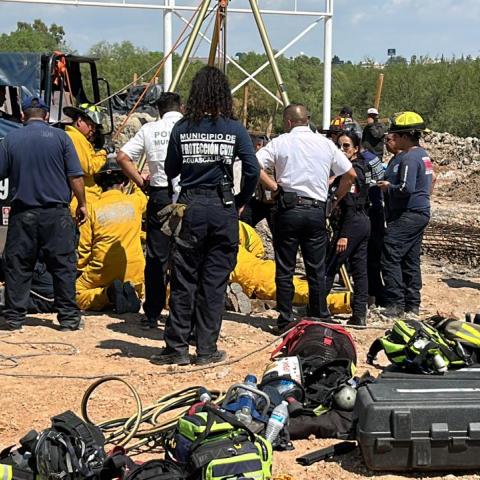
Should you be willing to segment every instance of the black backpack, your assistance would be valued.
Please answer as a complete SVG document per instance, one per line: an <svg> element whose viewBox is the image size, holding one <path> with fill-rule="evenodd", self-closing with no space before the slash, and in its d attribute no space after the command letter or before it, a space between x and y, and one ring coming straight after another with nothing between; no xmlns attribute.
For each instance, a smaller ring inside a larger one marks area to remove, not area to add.
<svg viewBox="0 0 480 480"><path fill-rule="evenodd" d="M154 459L146 462L140 465L136 465L124 478L124 480L179 480L187 478L184 470L179 466L174 463L167 460L158 460Z"/></svg>
<svg viewBox="0 0 480 480"><path fill-rule="evenodd" d="M38 475L42 480L66 480L91 479L99 476L104 464L106 456L104 449L105 439L102 432L97 426L87 423L69 410L52 418L52 427L41 432L35 445L35 464Z"/></svg>

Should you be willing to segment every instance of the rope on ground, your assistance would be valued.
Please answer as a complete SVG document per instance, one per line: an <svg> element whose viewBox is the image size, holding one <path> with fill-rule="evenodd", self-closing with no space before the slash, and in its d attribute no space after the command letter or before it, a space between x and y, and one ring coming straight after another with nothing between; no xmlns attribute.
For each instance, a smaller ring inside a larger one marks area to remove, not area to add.
<svg viewBox="0 0 480 480"><path fill-rule="evenodd" d="M86 391L82 399L81 406L82 417L88 422L94 423L88 413L88 403L94 391L102 384L113 381L120 382L128 388L135 399L136 409L135 413L128 418L124 417L107 420L97 424L105 434L106 443L124 447L133 440L134 442L128 446L128 452L137 451L148 445L152 448L160 445L161 440L165 434L173 429L179 418L185 415L191 406L199 402L200 389L204 387L196 386L188 387L182 390L170 393L160 398L152 404L143 408L139 394L131 384L123 379L111 376L94 382ZM209 391L214 403L218 403L223 400L224 396L220 391Z"/></svg>
<svg viewBox="0 0 480 480"><path fill-rule="evenodd" d="M68 347L71 351L61 352L48 352L28 353L16 355L6 355L0 354L0 362L11 362L11 365L0 365L0 369L15 368L21 364L21 359L43 356L59 355L68 356L72 356L78 354L77 348L71 344L63 342L32 342L26 341L20 342L16 342L5 340L0 340L1 343L12 345L18 345L39 346L37 345L59 346Z"/></svg>

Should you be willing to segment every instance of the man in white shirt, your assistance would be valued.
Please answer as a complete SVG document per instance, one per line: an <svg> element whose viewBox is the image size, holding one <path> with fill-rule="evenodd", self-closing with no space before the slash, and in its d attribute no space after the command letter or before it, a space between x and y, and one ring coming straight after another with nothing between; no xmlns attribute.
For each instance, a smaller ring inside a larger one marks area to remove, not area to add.
<svg viewBox="0 0 480 480"><path fill-rule="evenodd" d="M144 305L145 317L142 321L143 328L155 328L159 317L166 302L166 273L168 262L170 246L170 238L161 232L161 226L157 213L172 201L173 190L164 171L164 164L171 131L176 122L182 118L183 106L179 95L171 92L165 92L159 98L157 103L160 119L156 121L145 124L130 141L123 146L117 156L117 161L124 173L139 187L145 189L148 185L149 195L146 218L147 230L147 245L145 275L145 300ZM134 162L138 162L144 153L146 155L148 167L150 172L148 177L139 173Z"/></svg>
<svg viewBox="0 0 480 480"><path fill-rule="evenodd" d="M275 251L276 273L275 277L278 317L277 323L279 333L285 331L289 323L294 320L292 312L292 303L294 294L293 279L298 248L300 246L304 261L309 288L309 316L325 319L331 318L326 303L325 272L325 257L327 241L326 228L326 205L330 172L336 176L343 175L340 184L333 199L333 208L350 189L356 175L351 163L341 151L331 141L319 134L312 132L308 125L308 114L305 106L301 104L292 104L285 108L283 115L284 128L286 133L274 139L256 153L262 170L259 178L264 185L274 193L277 201L273 217L273 239ZM264 170L272 167L275 172L275 179L270 178Z"/></svg>

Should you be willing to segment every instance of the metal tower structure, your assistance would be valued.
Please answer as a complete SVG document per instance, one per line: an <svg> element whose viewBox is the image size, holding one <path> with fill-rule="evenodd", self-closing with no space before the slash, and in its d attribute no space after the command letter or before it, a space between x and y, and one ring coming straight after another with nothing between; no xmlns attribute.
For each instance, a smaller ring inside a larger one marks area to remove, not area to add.
<svg viewBox="0 0 480 480"><path fill-rule="evenodd" d="M296 43L315 27L321 23L324 23L323 68L324 85L323 94L323 129L329 128L331 113L331 72L334 0L324 0L325 7L324 11L314 11L298 10L298 4L302 0L292 0L294 9L263 9L256 5L262 0L250 0L251 8L240 8L233 6L228 7L228 14L253 14L269 60L254 72L250 73L245 71L225 50L224 54L230 64L242 71L246 78L232 89L234 93L247 82L252 81L279 103L285 104L289 100L280 89L281 98L277 97L276 92L271 92L255 78L262 71L271 64L278 85L279 74L276 68L275 59ZM193 34L197 35L209 42L208 38L197 29L195 23L191 24L181 13L195 11L200 7L192 4L199 1L191 0L192 5L178 5L175 0L160 0L156 3L137 3L138 0L0 0L1 2L39 4L48 5L63 5L67 6L156 10L163 11L163 44L164 52L168 52L172 49L173 25L173 14L192 29ZM313 18L312 23L305 28L274 54L270 46L264 42L268 37L260 18L265 15L274 15L287 17L306 17ZM172 68L172 61L171 56L165 62L163 76L165 90L175 83ZM210 3L206 0L202 0L202 4ZM233 5L236 0L232 0Z"/></svg>

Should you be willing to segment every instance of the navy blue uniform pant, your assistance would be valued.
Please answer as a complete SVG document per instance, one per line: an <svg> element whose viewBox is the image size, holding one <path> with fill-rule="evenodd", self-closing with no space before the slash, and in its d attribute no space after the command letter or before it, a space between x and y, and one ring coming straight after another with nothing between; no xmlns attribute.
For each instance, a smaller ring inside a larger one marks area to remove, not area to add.
<svg viewBox="0 0 480 480"><path fill-rule="evenodd" d="M378 306L383 304L383 283L381 273L381 259L385 229L385 217L382 205L381 207L371 207L368 214L371 222L371 232L368 244L367 264L368 276L368 285L369 295L375 298L375 304Z"/></svg>
<svg viewBox="0 0 480 480"><path fill-rule="evenodd" d="M273 237L275 252L276 274L275 273L277 308L279 315L277 322L281 329L293 320L292 305L294 294L293 276L295 272L297 253L299 246L302 253L309 289L309 316L327 319L331 317L327 307L326 298L325 273L325 260L327 239L324 206L297 206L290 209L278 209L273 216Z"/></svg>
<svg viewBox="0 0 480 480"><path fill-rule="evenodd" d="M77 328L81 317L75 299L76 257L74 245L75 239L75 229L69 208L59 207L19 209L13 206L10 215L4 256L5 282L6 283L4 316L8 324L13 327L21 326L24 321L29 305L30 293L32 278L36 262L41 251L45 265L53 280L54 303L53 308L57 313L59 323L63 326L71 328Z"/></svg>
<svg viewBox="0 0 480 480"><path fill-rule="evenodd" d="M161 232L161 222L159 221L158 212L172 202L168 191L168 187L162 188L152 187L147 205L146 220L146 254L145 277L145 301L143 306L145 314L148 318L157 319L160 315L166 303L166 295L167 271L169 262L170 246L170 237Z"/></svg>
<svg viewBox="0 0 480 480"><path fill-rule="evenodd" d="M384 239L381 263L384 286L384 298L385 306L408 312L415 312L420 308L422 282L420 262L421 247L424 231L429 221L429 216L419 212L407 211L400 214L392 220L388 221Z"/></svg>
<svg viewBox="0 0 480 480"><path fill-rule="evenodd" d="M208 355L216 352L225 304L225 294L229 277L235 266L238 249L238 215L234 206L224 206L216 189L194 189L181 192L178 202L188 205L183 218L182 228L173 248L169 306L170 313L166 323L164 337L167 347L181 354L188 352L189 336L195 329L197 355Z"/></svg>

